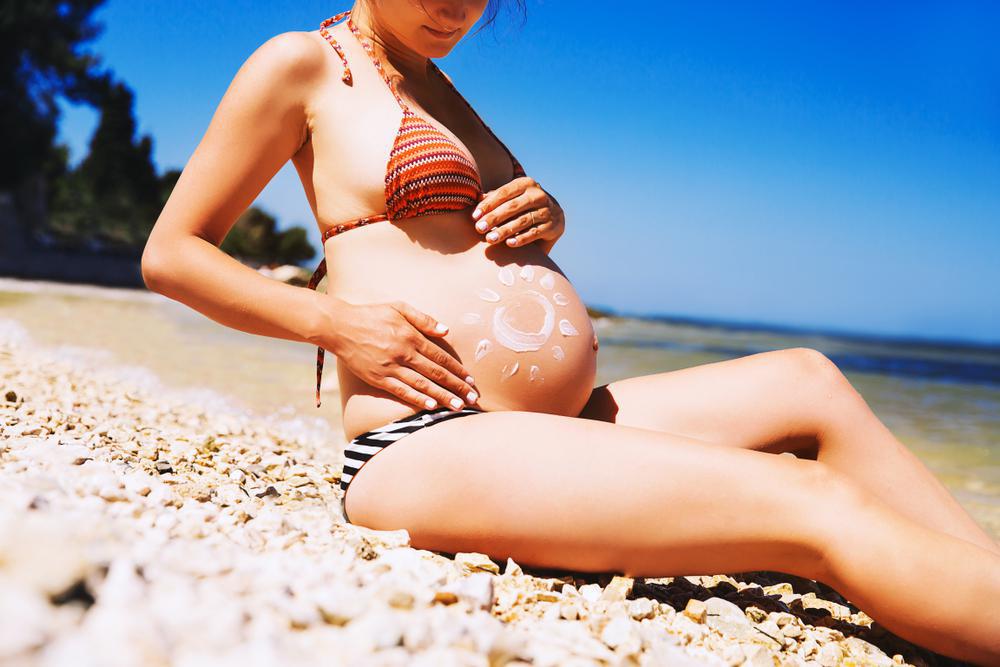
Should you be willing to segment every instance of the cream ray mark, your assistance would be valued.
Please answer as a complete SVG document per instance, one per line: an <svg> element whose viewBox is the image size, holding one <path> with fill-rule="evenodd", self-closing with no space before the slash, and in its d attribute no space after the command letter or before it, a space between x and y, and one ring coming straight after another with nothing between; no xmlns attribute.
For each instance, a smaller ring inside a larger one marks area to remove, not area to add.
<svg viewBox="0 0 1000 667"><path fill-rule="evenodd" d="M516 362L505 364L501 371L501 382L502 382L514 375L517 371L519 367L519 362L514 361Z"/></svg>
<svg viewBox="0 0 1000 667"><path fill-rule="evenodd" d="M492 342L488 339L483 339L479 341L475 354L475 361L477 362L481 360L486 354L490 352L492 348Z"/></svg>
<svg viewBox="0 0 1000 667"><path fill-rule="evenodd" d="M534 271L533 267L529 265L526 265L521 268L520 273L520 277L524 280L528 282L532 281L534 276Z"/></svg>
<svg viewBox="0 0 1000 667"><path fill-rule="evenodd" d="M499 269L498 274L498 278L501 283L507 286L512 286L514 282L514 275L512 270L509 267L505 266Z"/></svg>
<svg viewBox="0 0 1000 667"><path fill-rule="evenodd" d="M529 382L533 382L538 379L540 385L545 380L540 375L540 368L536 365L531 365L529 372Z"/></svg>
<svg viewBox="0 0 1000 667"><path fill-rule="evenodd" d="M561 293L557 292L553 294L553 300L557 305L564 306L569 303L569 299Z"/></svg>
<svg viewBox="0 0 1000 667"><path fill-rule="evenodd" d="M562 334L566 336L573 336L579 333L569 320L565 319L561 319L559 322L559 329Z"/></svg>
<svg viewBox="0 0 1000 667"><path fill-rule="evenodd" d="M461 317L461 322L465 324L478 324L484 322L480 314L473 312L466 312Z"/></svg>
<svg viewBox="0 0 1000 667"><path fill-rule="evenodd" d="M486 301L491 302L496 302L500 300L499 294L493 290L489 288L480 288L477 293L480 298Z"/></svg>
<svg viewBox="0 0 1000 667"><path fill-rule="evenodd" d="M539 280L540 284L543 288L551 290L554 285L554 279L552 273L548 272Z"/></svg>
<svg viewBox="0 0 1000 667"><path fill-rule="evenodd" d="M565 356L564 352L560 346L556 345L551 348L553 356L557 361L561 361Z"/></svg>
<svg viewBox="0 0 1000 667"><path fill-rule="evenodd" d="M534 332L520 330L507 320L507 305L496 308L493 319L493 333L497 342L507 348L518 352L538 350L549 338L553 330L555 315L553 306L543 295L533 290L526 290L522 296L538 303L544 309L544 320L539 330Z"/></svg>

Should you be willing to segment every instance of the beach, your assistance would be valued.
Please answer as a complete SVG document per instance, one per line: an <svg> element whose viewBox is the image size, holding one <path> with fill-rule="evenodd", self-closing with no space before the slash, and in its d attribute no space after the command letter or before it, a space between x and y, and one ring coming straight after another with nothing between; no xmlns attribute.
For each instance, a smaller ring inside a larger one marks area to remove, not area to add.
<svg viewBox="0 0 1000 667"><path fill-rule="evenodd" d="M894 636L826 585L777 572L705 573L653 579L535 569L473 553L447 554L411 548L407 531L374 531L344 522L338 501L343 446L335 372L326 372L323 409L314 407L315 347L233 331L157 294L135 290L0 279L0 590L0 663L40 665L291 665L324 663L350 665L936 665L957 664ZM906 366L897 360L879 367L871 342L825 341L849 358L844 371L886 424L929 465L981 525L1000 536L1000 389L989 380L992 358L969 363L971 353L911 348L905 358L921 360L926 374L886 371ZM736 356L742 350L810 344L788 334L714 331L700 326L597 319L602 356L598 382Z"/></svg>

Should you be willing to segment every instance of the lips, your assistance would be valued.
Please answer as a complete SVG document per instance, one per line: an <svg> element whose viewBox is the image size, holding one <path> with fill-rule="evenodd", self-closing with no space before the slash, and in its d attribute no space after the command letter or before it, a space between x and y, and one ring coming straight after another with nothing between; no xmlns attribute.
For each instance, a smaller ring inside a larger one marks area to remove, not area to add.
<svg viewBox="0 0 1000 667"><path fill-rule="evenodd" d="M423 27L434 36L441 38L448 38L454 35L458 32L458 29L448 32L442 32L434 29L427 26L421 26Z"/></svg>

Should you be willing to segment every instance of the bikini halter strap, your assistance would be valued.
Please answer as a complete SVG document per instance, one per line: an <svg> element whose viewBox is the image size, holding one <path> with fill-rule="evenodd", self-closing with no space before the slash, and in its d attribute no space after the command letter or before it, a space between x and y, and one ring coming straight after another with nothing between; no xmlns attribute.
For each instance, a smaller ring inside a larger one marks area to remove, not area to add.
<svg viewBox="0 0 1000 667"><path fill-rule="evenodd" d="M348 16L347 25L363 47L404 112L411 110L397 91L369 40L362 34L353 21L350 8L323 21L320 26L319 33L328 41L338 54L344 65L344 73L341 78L345 84L352 85L352 75L345 55L342 48L326 29Z"/></svg>

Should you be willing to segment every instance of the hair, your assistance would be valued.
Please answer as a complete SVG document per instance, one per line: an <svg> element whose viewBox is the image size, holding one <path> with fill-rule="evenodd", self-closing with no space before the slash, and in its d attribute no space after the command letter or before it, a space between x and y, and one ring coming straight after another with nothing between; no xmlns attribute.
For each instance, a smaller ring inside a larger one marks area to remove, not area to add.
<svg viewBox="0 0 1000 667"><path fill-rule="evenodd" d="M487 19L469 36L474 35L487 26L493 24L497 14L497 5L500 4L508 5L504 0L489 0L484 13ZM517 7L520 11L522 19L521 24L522 28L526 21L526 10L524 0L516 0Z"/></svg>

